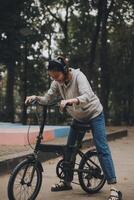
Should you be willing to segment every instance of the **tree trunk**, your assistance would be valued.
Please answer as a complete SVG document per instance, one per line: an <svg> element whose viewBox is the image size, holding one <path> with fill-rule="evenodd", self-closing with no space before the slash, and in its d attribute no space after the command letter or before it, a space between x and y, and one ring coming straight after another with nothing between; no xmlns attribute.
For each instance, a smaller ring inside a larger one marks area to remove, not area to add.
<svg viewBox="0 0 134 200"><path fill-rule="evenodd" d="M110 77L108 61L108 52L107 35L107 17L108 19L107 10L107 0L105 0L103 1L102 14L102 25L101 36L100 40L101 40L100 54L100 58L101 74L101 101L103 105L104 111L107 120L108 114L108 100L110 88Z"/></svg>
<svg viewBox="0 0 134 200"><path fill-rule="evenodd" d="M27 96L27 69L28 65L27 61L28 63L27 57L28 53L27 44L27 40L25 40L24 47L24 62L23 75L23 79L22 81L23 85L22 89L23 87L23 95L22 110L22 123L23 125L27 124L27 112L25 102L25 100Z"/></svg>
<svg viewBox="0 0 134 200"><path fill-rule="evenodd" d="M102 4L101 0L100 0L98 6L98 13L96 19L96 25L95 29L93 33L91 47L90 51L90 55L89 66L91 71L89 79L92 80L93 77L92 77L94 73L93 74L94 69L94 65L96 54L96 49L99 36L100 29L101 25L102 15L103 10L102 8Z"/></svg>
<svg viewBox="0 0 134 200"><path fill-rule="evenodd" d="M14 89L14 70L15 62L12 58L12 60L10 60L10 65L8 62L7 67L7 78L6 93L5 107L6 107L5 111L6 121L13 122L14 122L14 97L13 93Z"/></svg>

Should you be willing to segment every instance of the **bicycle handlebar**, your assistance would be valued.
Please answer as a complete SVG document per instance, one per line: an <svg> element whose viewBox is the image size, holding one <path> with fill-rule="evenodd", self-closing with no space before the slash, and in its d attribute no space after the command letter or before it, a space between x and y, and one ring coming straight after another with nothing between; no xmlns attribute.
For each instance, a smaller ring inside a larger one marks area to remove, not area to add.
<svg viewBox="0 0 134 200"><path fill-rule="evenodd" d="M25 104L28 106L30 106L38 104L38 105L47 107L56 106L60 107L60 101L58 100L59 101L54 101L51 103L45 105L41 104L36 100L35 100L31 101L32 102ZM71 103L67 103L64 108L65 111L68 106L72 106L72 104Z"/></svg>

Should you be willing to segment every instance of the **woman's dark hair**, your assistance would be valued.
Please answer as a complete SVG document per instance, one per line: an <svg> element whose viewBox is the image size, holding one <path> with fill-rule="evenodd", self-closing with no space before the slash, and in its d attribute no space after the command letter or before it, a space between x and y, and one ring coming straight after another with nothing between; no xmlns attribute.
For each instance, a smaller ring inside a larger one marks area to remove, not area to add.
<svg viewBox="0 0 134 200"><path fill-rule="evenodd" d="M68 71L68 64L66 60L63 56L58 56L58 57L49 61L48 68L47 67L48 71L57 71L65 73L69 72Z"/></svg>

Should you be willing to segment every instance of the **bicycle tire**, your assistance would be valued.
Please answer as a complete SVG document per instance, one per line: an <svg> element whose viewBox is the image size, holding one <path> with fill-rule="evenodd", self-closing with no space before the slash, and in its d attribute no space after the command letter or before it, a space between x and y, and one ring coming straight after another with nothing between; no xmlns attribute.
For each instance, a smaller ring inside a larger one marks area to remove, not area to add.
<svg viewBox="0 0 134 200"><path fill-rule="evenodd" d="M62 159L57 163L56 170L57 177L64 180L65 176L64 169L63 165L64 159Z"/></svg>
<svg viewBox="0 0 134 200"><path fill-rule="evenodd" d="M18 199L25 200L35 200L40 190L42 182L42 173L38 165L36 165L36 161L32 161L27 159L25 160L24 160L19 164L16 166L11 175L9 179L8 186L8 196L9 200L20 200ZM28 185L28 181L31 181L27 178L30 178L32 170L33 168L34 170L33 178L31 184L32 185ZM25 177L24 175L24 170L26 170ZM34 179L36 182L35 186L34 184ZM34 189L32 192L32 187L34 187ZM24 176L23 180L22 178L21 175L22 176ZM18 194L20 197L20 198L17 196ZM29 196L27 198L27 195L31 195ZM28 192L31 190L31 193ZM21 194L22 192L22 196L20 196ZM18 180L18 184L17 182Z"/></svg>
<svg viewBox="0 0 134 200"><path fill-rule="evenodd" d="M86 192L90 194L96 193L100 190L101 190L104 185L106 180L102 170L100 166L99 159L98 161L98 156L96 151L88 151L85 155L81 160L80 162L78 176L80 185L82 189ZM92 161L96 164L94 164L90 161Z"/></svg>

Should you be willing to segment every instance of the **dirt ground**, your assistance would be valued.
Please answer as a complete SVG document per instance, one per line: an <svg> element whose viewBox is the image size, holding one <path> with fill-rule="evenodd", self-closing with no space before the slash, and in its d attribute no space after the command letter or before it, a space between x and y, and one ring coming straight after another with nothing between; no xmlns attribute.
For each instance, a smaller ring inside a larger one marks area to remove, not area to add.
<svg viewBox="0 0 134 200"><path fill-rule="evenodd" d="M21 152L26 151L32 150L31 149L29 145L0 145L0 157L7 155ZM131 132L133 131L134 133L134 126L129 127L125 126L109 126L108 128L107 126L107 131L110 132L122 129L127 129L129 133L130 130Z"/></svg>

